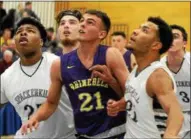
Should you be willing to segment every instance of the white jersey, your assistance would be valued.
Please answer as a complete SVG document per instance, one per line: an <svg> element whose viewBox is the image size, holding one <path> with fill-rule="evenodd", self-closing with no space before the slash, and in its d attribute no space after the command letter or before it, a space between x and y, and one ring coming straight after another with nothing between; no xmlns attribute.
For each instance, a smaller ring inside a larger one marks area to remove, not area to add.
<svg viewBox="0 0 191 139"><path fill-rule="evenodd" d="M126 131L125 138L161 138L161 136L163 136L166 126L166 121L167 117L166 113L162 110L162 107L158 107L156 98L153 98L148 95L146 89L146 84L148 79L153 72L157 69L162 69L168 73L174 84L174 88L176 91L176 86L173 77L168 69L163 64L158 61L159 62L155 62L151 63L151 65L146 68L136 77L137 66L134 68L129 77L129 80L126 81L126 88L125 99L127 103L126 110L127 108L127 114ZM164 116L165 120L162 120ZM160 114L157 112L160 111Z"/></svg>
<svg viewBox="0 0 191 139"><path fill-rule="evenodd" d="M35 64L31 66L22 66L19 59L13 63L11 67L10 67L2 74L1 79L1 103L5 103L9 101L15 108L23 123L28 120L29 117L35 112L36 112L40 105L44 103L46 99L48 94L48 90L50 86L50 69L52 64L54 60L58 58L58 57L52 54L45 52L42 56L41 60ZM59 138L64 137L70 134L74 134L74 130L73 117L72 111L69 100L67 97L64 86L62 90L61 100L59 106L54 114L47 120L42 122L37 130L23 137L24 138ZM20 131L16 132L19 136Z"/></svg>
<svg viewBox="0 0 191 139"><path fill-rule="evenodd" d="M182 63L181 67L178 72L175 73L171 71L175 79L177 87L177 90L176 95L182 108L184 115L184 123L182 128L180 132L181 137L183 137L185 132L186 135L187 131L190 131L190 93L191 93L190 89L191 85L190 78L190 53L188 52L186 53L185 53L183 62ZM164 56L161 60L165 65L166 67L167 65L167 56Z"/></svg>

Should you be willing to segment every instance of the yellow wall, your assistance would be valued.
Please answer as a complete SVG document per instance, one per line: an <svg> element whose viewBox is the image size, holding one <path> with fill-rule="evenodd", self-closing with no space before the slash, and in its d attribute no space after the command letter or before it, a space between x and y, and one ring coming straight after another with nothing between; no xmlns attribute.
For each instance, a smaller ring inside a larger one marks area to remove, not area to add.
<svg viewBox="0 0 191 139"><path fill-rule="evenodd" d="M81 7L89 9L97 9L101 10L105 12L110 16L112 23L125 23L129 25L129 32L126 34L130 34L133 30L134 28L138 27L140 23L144 22L147 18L149 16L159 16L163 18L170 24L175 24L173 23L180 25L184 27L188 33L188 39L189 37L188 43L187 50L190 50L190 2L69 2L69 8L81 8Z"/></svg>

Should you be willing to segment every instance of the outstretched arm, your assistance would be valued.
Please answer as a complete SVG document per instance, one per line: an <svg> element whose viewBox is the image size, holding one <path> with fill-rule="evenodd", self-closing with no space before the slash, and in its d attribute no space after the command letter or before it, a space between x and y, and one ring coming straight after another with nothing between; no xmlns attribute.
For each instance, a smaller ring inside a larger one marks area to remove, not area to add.
<svg viewBox="0 0 191 139"><path fill-rule="evenodd" d="M167 123L167 127L164 136L164 138L168 138L177 137L178 134L182 126L183 120L183 114L181 110L180 104L179 104L177 99L173 88L174 88L172 80L168 74L167 73L167 72L162 69L158 69L152 73L147 82L147 91L150 95L151 96L156 96L160 104L168 116Z"/></svg>
<svg viewBox="0 0 191 139"><path fill-rule="evenodd" d="M61 84L60 67L60 59L54 61L51 67L51 71L50 75L51 79L51 84L49 90L47 99L43 105L41 105L37 112L33 115L30 118L26 124L22 125L21 130L22 133L25 134L27 133L27 128L29 128L31 132L33 129L33 127L36 128L38 127L40 121L46 120L47 119L53 114L57 107L59 103L61 92L62 82Z"/></svg>

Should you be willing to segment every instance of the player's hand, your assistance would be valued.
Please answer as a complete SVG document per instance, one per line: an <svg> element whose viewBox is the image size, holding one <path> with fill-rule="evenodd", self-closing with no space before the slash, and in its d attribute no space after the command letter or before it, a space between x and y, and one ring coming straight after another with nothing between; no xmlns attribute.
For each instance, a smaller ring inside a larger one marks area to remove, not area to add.
<svg viewBox="0 0 191 139"><path fill-rule="evenodd" d="M38 128L39 124L39 122L34 118L30 118L27 122L22 125L20 131L21 129L21 134L24 135L28 134L34 131Z"/></svg>
<svg viewBox="0 0 191 139"><path fill-rule="evenodd" d="M95 65L93 66L88 70L92 71L91 78L98 77L106 83L109 84L113 81L115 81L115 79L112 75L110 70L109 69L106 65Z"/></svg>
<svg viewBox="0 0 191 139"><path fill-rule="evenodd" d="M109 101L108 99L107 106L107 114L110 116L117 116L118 112L119 114L120 108L118 105L118 102L114 100L110 99Z"/></svg>

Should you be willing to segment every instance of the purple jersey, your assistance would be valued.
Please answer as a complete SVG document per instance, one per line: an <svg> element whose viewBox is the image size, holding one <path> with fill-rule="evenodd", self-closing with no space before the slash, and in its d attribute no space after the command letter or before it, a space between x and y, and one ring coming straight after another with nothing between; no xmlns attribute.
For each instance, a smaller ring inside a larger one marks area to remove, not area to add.
<svg viewBox="0 0 191 139"><path fill-rule="evenodd" d="M75 124L76 129L79 134L84 134L89 136L93 136L103 132L112 128L123 124L126 122L125 118L126 113L124 112L119 113L117 117L111 117L107 115L107 111L106 106L109 99L119 100L119 98L112 88L108 84L104 83L101 79L97 78L91 79L91 73L81 62L77 54L77 50L75 50L70 53L61 56L61 71L63 83L66 87L72 106L74 114L74 118ZM99 46L94 58L93 65L99 64L102 65L106 65L106 56L107 46Z"/></svg>
<svg viewBox="0 0 191 139"><path fill-rule="evenodd" d="M123 56L124 59L127 66L128 66L128 70L131 71L132 70L131 67L131 53L133 53L129 50L127 50Z"/></svg>

